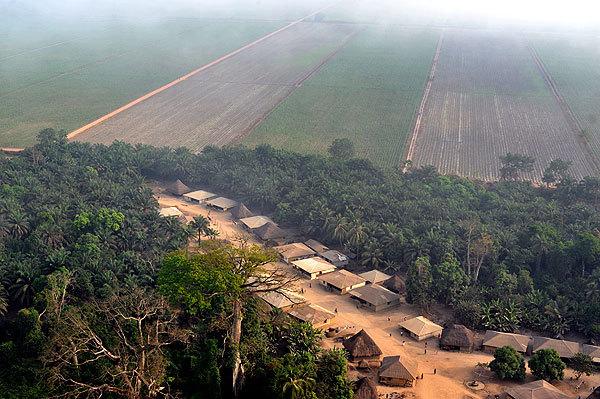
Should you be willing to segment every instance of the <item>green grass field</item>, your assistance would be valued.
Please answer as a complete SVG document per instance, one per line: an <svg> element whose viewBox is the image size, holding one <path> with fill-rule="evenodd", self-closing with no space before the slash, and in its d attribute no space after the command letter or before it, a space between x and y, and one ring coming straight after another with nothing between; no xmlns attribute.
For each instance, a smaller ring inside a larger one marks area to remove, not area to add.
<svg viewBox="0 0 600 399"><path fill-rule="evenodd" d="M21 40L21 45L14 39L0 48L0 146L24 146L32 143L37 132L44 127L72 130L190 71L282 26L285 22L232 21L189 19L173 19L155 23L136 24L113 22L108 26L105 22L92 26L85 24L82 30L63 28L54 33L46 31L48 40L40 40L39 31L15 38Z"/></svg>
<svg viewBox="0 0 600 399"><path fill-rule="evenodd" d="M579 120L592 149L596 156L600 156L600 95L600 41L597 37L580 35L576 36L547 35L532 39L532 43L538 52L561 93Z"/></svg>
<svg viewBox="0 0 600 399"><path fill-rule="evenodd" d="M439 35L438 31L392 28L370 27L359 33L330 61L317 73L272 112L242 143L252 146L265 143L281 148L308 153L324 153L335 138L349 138L355 145L358 155L372 160L381 166L398 167L402 162L405 142L412 129L413 119L419 106Z"/></svg>

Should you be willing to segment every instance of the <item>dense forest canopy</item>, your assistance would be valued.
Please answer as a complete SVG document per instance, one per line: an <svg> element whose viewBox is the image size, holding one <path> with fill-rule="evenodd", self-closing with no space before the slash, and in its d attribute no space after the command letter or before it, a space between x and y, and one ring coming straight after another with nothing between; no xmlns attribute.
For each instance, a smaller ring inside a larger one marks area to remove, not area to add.
<svg viewBox="0 0 600 399"><path fill-rule="evenodd" d="M289 323L283 314L266 312L254 298L247 282L248 273L256 272L271 255L256 248L235 251L236 256L222 257L234 249L216 243L197 256L174 251L184 248L197 231L158 215L158 205L144 179L181 180L193 187L213 189L273 215L280 224L300 227L313 237L357 254L358 264L400 274L406 279L408 299L426 308L435 300L454 308L457 320L472 327L510 331L527 327L554 336L574 331L596 340L600 338L600 179L591 177L578 182L568 178L563 167L548 173L551 187L537 187L517 179L487 184L437 174L432 168L411 169L406 173L380 170L365 160L347 159L334 150L331 157L301 155L263 146L255 148L208 148L196 155L184 149L157 148L116 143L110 146L66 142L64 135L47 129L39 134L39 144L15 156L0 157L0 390L11 398L35 398L51 395L121 397L227 397L235 364L240 361L245 371L244 395L271 397L351 398L343 352L319 350L319 334L307 325ZM236 312L244 317L237 342L230 339ZM165 332L154 338L150 331ZM198 284L182 284L195 278ZM142 366L137 359L149 359Z"/></svg>

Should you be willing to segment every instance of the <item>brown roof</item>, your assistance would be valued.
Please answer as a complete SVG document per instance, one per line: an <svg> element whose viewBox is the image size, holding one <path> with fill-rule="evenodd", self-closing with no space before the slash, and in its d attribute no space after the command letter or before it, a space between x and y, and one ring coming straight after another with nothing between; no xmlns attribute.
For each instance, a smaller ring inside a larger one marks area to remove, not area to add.
<svg viewBox="0 0 600 399"><path fill-rule="evenodd" d="M231 210L231 215L236 219L241 219L251 217L253 216L253 214L243 203L239 203L236 207Z"/></svg>
<svg viewBox="0 0 600 399"><path fill-rule="evenodd" d="M472 347L474 343L475 338L475 334L473 332L463 325L455 324L451 326L444 329L442 333L440 345L443 346Z"/></svg>
<svg viewBox="0 0 600 399"><path fill-rule="evenodd" d="M389 356L383 358L381 366L379 370L379 377L400 379L409 380L415 380L419 374L418 367L418 363L406 357L401 358L400 356Z"/></svg>
<svg viewBox="0 0 600 399"><path fill-rule="evenodd" d="M270 305L274 307L279 309L288 307L294 305L305 303L306 299L301 295L297 293L287 290L282 290L280 291L276 291L262 292L257 294L258 296Z"/></svg>
<svg viewBox="0 0 600 399"><path fill-rule="evenodd" d="M319 279L339 289L343 289L363 283L365 283L365 280L359 276L346 270L340 269L340 270L320 276Z"/></svg>
<svg viewBox="0 0 600 399"><path fill-rule="evenodd" d="M539 380L534 382L507 389L506 392L509 397L513 399L572 399L566 395L549 383L543 380Z"/></svg>
<svg viewBox="0 0 600 399"><path fill-rule="evenodd" d="M391 277L390 276L380 271L376 270L373 270L358 274L362 277L368 282L372 283L373 284L377 284L385 281L389 279Z"/></svg>
<svg viewBox="0 0 600 399"><path fill-rule="evenodd" d="M190 191L190 188L186 185L180 180L178 179L167 187L167 191L172 194L178 196L180 196Z"/></svg>
<svg viewBox="0 0 600 399"><path fill-rule="evenodd" d="M575 356L578 352L582 352L579 343L561 340L554 339L543 337L534 337L532 345L532 353L542 349L553 349L558 353L561 358L571 358Z"/></svg>
<svg viewBox="0 0 600 399"><path fill-rule="evenodd" d="M226 210L236 207L238 204L236 201L228 198L222 197L217 197L219 198L211 199L206 201L206 204Z"/></svg>
<svg viewBox="0 0 600 399"><path fill-rule="evenodd" d="M423 336L432 334L441 333L443 329L443 327L437 324L422 316L419 316L400 323L400 327L418 336Z"/></svg>
<svg viewBox="0 0 600 399"><path fill-rule="evenodd" d="M363 377L356 382L356 387L355 392L354 399L377 399L378 397L377 386L371 378L367 377Z"/></svg>
<svg viewBox="0 0 600 399"><path fill-rule="evenodd" d="M292 310L288 314L301 321L313 324L320 324L332 319L336 316L334 313L315 304L307 304L309 305L302 306Z"/></svg>
<svg viewBox="0 0 600 399"><path fill-rule="evenodd" d="M383 353L381 350L371 337L367 334L364 329L346 340L342 343L344 347L349 353L353 358L366 358L379 356Z"/></svg>
<svg viewBox="0 0 600 399"><path fill-rule="evenodd" d="M526 352L528 345L531 340L531 338L527 336L518 334L506 333L487 330L483 340L483 346L488 346L494 348L500 348L505 346L509 346L520 352Z"/></svg>
<svg viewBox="0 0 600 399"><path fill-rule="evenodd" d="M384 305L390 302L399 300L399 296L385 288L378 285L367 285L351 291L350 295L361 300L368 302L368 303L376 306L380 305Z"/></svg>
<svg viewBox="0 0 600 399"><path fill-rule="evenodd" d="M582 347L582 353L583 353L590 356L594 362L599 362L600 360L600 347L591 345L583 344Z"/></svg>
<svg viewBox="0 0 600 399"><path fill-rule="evenodd" d="M382 285L386 288L401 295L407 294L406 293L406 287L403 278L398 275L394 275L384 282Z"/></svg>
<svg viewBox="0 0 600 399"><path fill-rule="evenodd" d="M281 255L286 258L299 257L304 257L313 255L317 255L314 251L304 244L302 243L292 243L284 245L280 246L277 246L273 248L276 251Z"/></svg>
<svg viewBox="0 0 600 399"><path fill-rule="evenodd" d="M329 248L321 243L313 239L308 240L303 243L306 245L316 252L319 253L329 250Z"/></svg>
<svg viewBox="0 0 600 399"><path fill-rule="evenodd" d="M196 200L197 201L204 201L208 199L217 197L217 195L213 193L203 190L198 190L194 191L183 194L184 197Z"/></svg>
<svg viewBox="0 0 600 399"><path fill-rule="evenodd" d="M273 223L273 222L269 217L260 215L256 215L256 216L245 217L240 219L240 222L244 224L247 228L252 229L256 229L270 222Z"/></svg>
<svg viewBox="0 0 600 399"><path fill-rule="evenodd" d="M321 258L317 257L310 257L310 258L293 261L292 264L296 267L310 274L317 273L326 273L335 271L337 268L332 264Z"/></svg>
<svg viewBox="0 0 600 399"><path fill-rule="evenodd" d="M326 251L318 254L331 262L346 262L348 261L348 257L344 254L336 250L328 250Z"/></svg>
<svg viewBox="0 0 600 399"><path fill-rule="evenodd" d="M268 222L260 227L253 230L253 232L263 240L269 240L281 238L285 238L288 234L286 231L278 227L274 222Z"/></svg>

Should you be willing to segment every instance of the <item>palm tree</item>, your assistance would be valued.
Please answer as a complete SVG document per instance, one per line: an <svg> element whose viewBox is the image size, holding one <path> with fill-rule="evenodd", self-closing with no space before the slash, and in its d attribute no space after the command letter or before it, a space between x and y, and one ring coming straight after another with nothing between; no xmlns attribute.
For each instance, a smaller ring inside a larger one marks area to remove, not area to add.
<svg viewBox="0 0 600 399"><path fill-rule="evenodd" d="M17 239L21 239L28 234L30 227L29 221L27 215L19 210L10 212L7 219L9 231L12 236Z"/></svg>
<svg viewBox="0 0 600 399"><path fill-rule="evenodd" d="M210 221L205 217L201 215L197 215L193 220L190 225L193 228L197 230L198 238L198 242L202 241L201 240L202 236L207 236L213 238L218 235L218 231L210 227Z"/></svg>
<svg viewBox="0 0 600 399"><path fill-rule="evenodd" d="M348 221L345 217L341 215L337 215L335 218L333 232L333 238L339 241L341 246L343 240L345 240L347 236L349 227Z"/></svg>
<svg viewBox="0 0 600 399"><path fill-rule="evenodd" d="M1 283L0 285L0 316L4 316L7 312L9 303L8 302L8 296L6 291L3 285Z"/></svg>
<svg viewBox="0 0 600 399"><path fill-rule="evenodd" d="M370 241L364 248L361 254L361 264L366 266L367 265L377 269L381 265L384 255L383 251L376 241Z"/></svg>
<svg viewBox="0 0 600 399"><path fill-rule="evenodd" d="M284 396L290 399L302 399L306 398L309 391L313 388L315 384L315 379L308 377L300 377L298 378L291 378L284 384L283 389Z"/></svg>

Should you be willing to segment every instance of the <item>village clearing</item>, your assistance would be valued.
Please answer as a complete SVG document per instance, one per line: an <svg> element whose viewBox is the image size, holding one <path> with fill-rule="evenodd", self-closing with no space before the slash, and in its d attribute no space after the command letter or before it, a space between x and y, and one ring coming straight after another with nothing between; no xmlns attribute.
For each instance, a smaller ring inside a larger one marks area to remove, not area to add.
<svg viewBox="0 0 600 399"><path fill-rule="evenodd" d="M406 398L424 399L470 399L485 398L491 394L499 394L509 387L521 385L517 383L503 382L495 379L490 371L477 366L481 363L488 363L493 359L492 355L479 351L464 353L439 350L437 337L420 342L416 342L401 332L398 326L403 320L423 314L415 307L404 302L399 306L375 313L363 308L358 308L355 301L351 300L349 295L339 295L328 291L316 280L301 278L296 283L296 289L302 292L308 303L315 304L331 311L337 310L336 316L328 327L340 327L345 335L353 334L363 329L373 338L383 353L383 357L398 355L415 360L419 363L419 371L425 378L417 380L413 388L388 387L378 384L378 391L381 398L393 393L404 394ZM262 245L258 239L247 231L233 219L229 212L218 212L203 205L188 203L180 197L171 196L158 186L152 186L160 207L176 207L189 219L199 215L210 218L212 227L219 231L219 238L230 241ZM600 385L600 375L585 376L578 382L572 381L573 371L567 368L564 381L552 383L564 392L571 395L575 398L580 395L585 398L590 393L592 388ZM427 317L443 325L443 321L448 318L448 310L437 307ZM376 379L377 375L376 369L367 374L350 366L349 376L353 380L366 375ZM324 348L342 348L342 343L334 338L323 338ZM474 380L483 381L485 389L477 391L469 389L464 383ZM274 266L287 271L291 274L297 273L290 265L278 261ZM534 381L529 373L526 382ZM581 383L580 389L576 390L575 385Z"/></svg>

